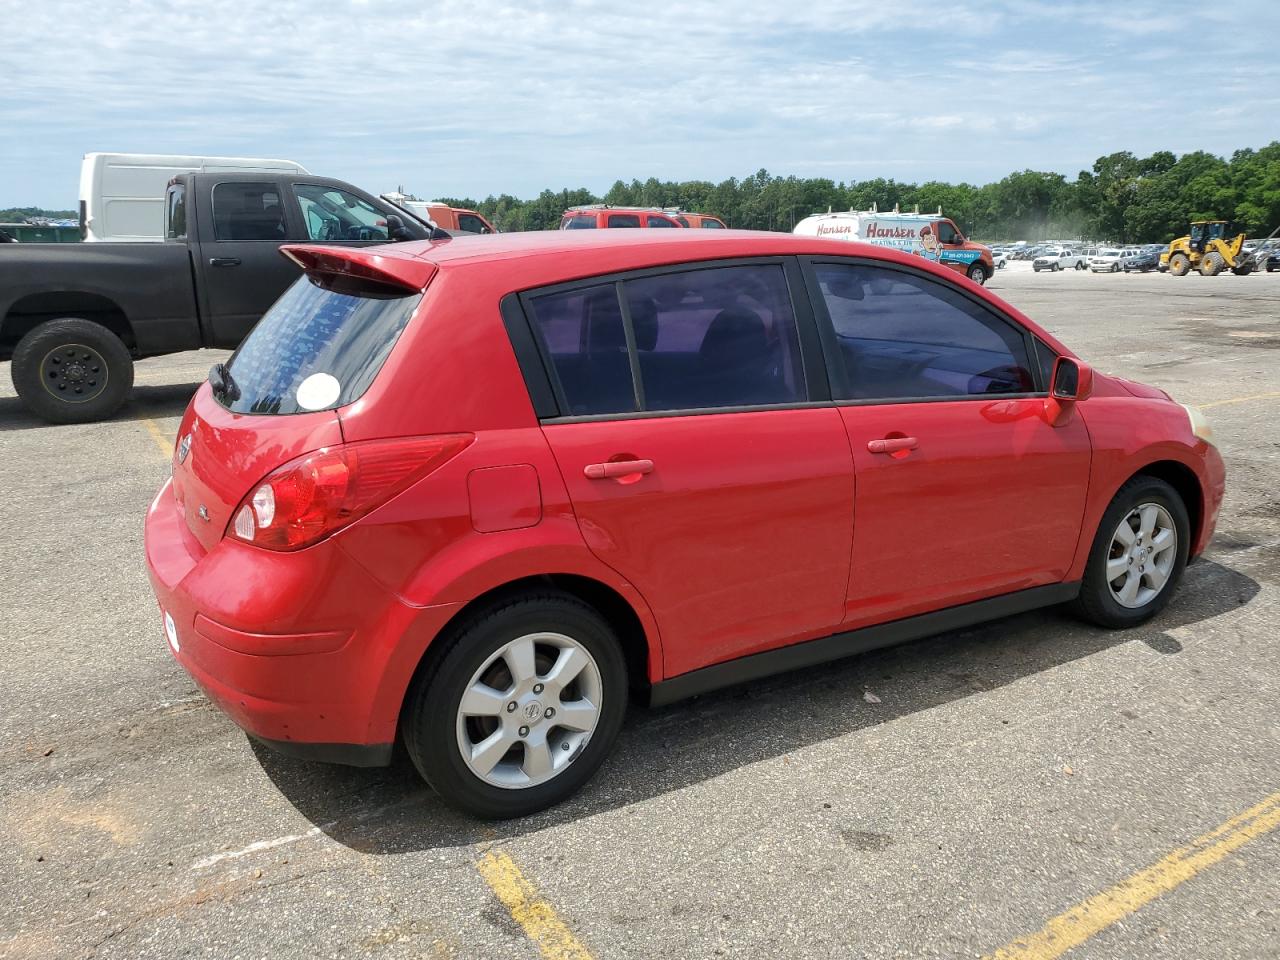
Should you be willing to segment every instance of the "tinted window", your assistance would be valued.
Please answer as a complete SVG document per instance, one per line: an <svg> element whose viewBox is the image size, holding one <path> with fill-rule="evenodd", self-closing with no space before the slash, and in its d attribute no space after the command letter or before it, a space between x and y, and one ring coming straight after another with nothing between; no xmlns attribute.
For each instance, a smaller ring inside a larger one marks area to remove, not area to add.
<svg viewBox="0 0 1280 960"><path fill-rule="evenodd" d="M286 239L285 219L279 190L274 184L249 182L227 182L216 184L212 192L212 207L215 239L221 241L270 240L282 242Z"/></svg>
<svg viewBox="0 0 1280 960"><path fill-rule="evenodd" d="M185 187L182 183L172 185L168 188L166 200L166 237L170 239L184 239L186 235Z"/></svg>
<svg viewBox="0 0 1280 960"><path fill-rule="evenodd" d="M298 279L261 319L227 364L239 397L222 401L230 409L238 413L287 414L341 406L357 400L373 381L421 298L421 294L338 278L315 280L305 276Z"/></svg>
<svg viewBox="0 0 1280 960"><path fill-rule="evenodd" d="M561 229L593 229L597 227L595 215L582 215L566 218L562 223Z"/></svg>
<svg viewBox="0 0 1280 960"><path fill-rule="evenodd" d="M1034 342L1041 376L1041 388L1047 390L1051 382L1053 370L1058 355L1046 344L1037 337Z"/></svg>
<svg viewBox="0 0 1280 960"><path fill-rule="evenodd" d="M674 221L662 216L649 215L647 225L651 228L679 228L679 225Z"/></svg>
<svg viewBox="0 0 1280 960"><path fill-rule="evenodd" d="M389 237L385 214L355 194L331 186L311 184L294 184L294 190L302 211L309 239L321 241L386 241Z"/></svg>
<svg viewBox="0 0 1280 960"><path fill-rule="evenodd" d="M491 232L483 219L476 215L463 213L458 215L459 229L463 231L480 234L486 234Z"/></svg>
<svg viewBox="0 0 1280 960"><path fill-rule="evenodd" d="M636 407L626 337L615 285L611 283L536 297L531 301L534 325L546 354L550 358L564 401L566 415L602 414L634 411Z"/></svg>
<svg viewBox="0 0 1280 960"><path fill-rule="evenodd" d="M612 214L608 216L607 224L609 228L639 228L641 225L639 216L635 214Z"/></svg>
<svg viewBox="0 0 1280 960"><path fill-rule="evenodd" d="M950 223L943 221L937 223L936 228L939 241L945 244L953 244L958 242L956 229Z"/></svg>
<svg viewBox="0 0 1280 960"><path fill-rule="evenodd" d="M700 225L703 228L724 229L725 225L717 219L704 219Z"/></svg>
<svg viewBox="0 0 1280 960"><path fill-rule="evenodd" d="M798 401L806 398L795 321L783 268L776 263L703 269L631 280L624 285L636 345L645 410L751 405Z"/></svg>
<svg viewBox="0 0 1280 960"><path fill-rule="evenodd" d="M686 216L680 215L675 218L682 226L688 228L690 224Z"/></svg>
<svg viewBox="0 0 1280 960"><path fill-rule="evenodd" d="M835 386L841 399L889 399L1025 393L1036 390L1022 330L939 282L913 274L860 265L817 264L815 270L836 335L843 382Z"/></svg>

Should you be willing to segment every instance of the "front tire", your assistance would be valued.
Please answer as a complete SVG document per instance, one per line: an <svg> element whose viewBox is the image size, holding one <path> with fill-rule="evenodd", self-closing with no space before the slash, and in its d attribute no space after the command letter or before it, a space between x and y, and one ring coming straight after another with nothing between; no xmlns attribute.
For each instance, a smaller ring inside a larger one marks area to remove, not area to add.
<svg viewBox="0 0 1280 960"><path fill-rule="evenodd" d="M484 819L503 819L524 816L561 802L579 790L596 772L614 743L625 712L628 686L626 665L615 633L595 609L567 594L550 591L518 597L478 613L436 642L444 644L411 689L405 727L406 749L420 773L448 805Z"/></svg>
<svg viewBox="0 0 1280 960"><path fill-rule="evenodd" d="M1127 482L1115 495L1098 527L1075 606L1077 614L1096 624L1111 628L1128 628L1149 620L1168 603L1179 582L1186 564L1190 541L1189 521L1185 504L1171 485L1156 477L1140 475Z"/></svg>
<svg viewBox="0 0 1280 960"><path fill-rule="evenodd" d="M987 271L981 263L975 263L970 266L967 271L967 278L980 285L984 285L988 277Z"/></svg>
<svg viewBox="0 0 1280 960"><path fill-rule="evenodd" d="M133 383L133 363L127 347L111 330L97 323L79 318L61 318L42 323L22 337L12 355L11 374L15 389L23 403L33 414L54 423L85 423L104 419L116 412L129 396Z"/></svg>

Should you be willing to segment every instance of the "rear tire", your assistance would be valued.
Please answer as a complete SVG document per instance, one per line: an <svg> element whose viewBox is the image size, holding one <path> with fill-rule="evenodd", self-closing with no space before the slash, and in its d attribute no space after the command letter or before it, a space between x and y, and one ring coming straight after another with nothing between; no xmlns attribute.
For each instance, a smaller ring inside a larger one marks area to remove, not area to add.
<svg viewBox="0 0 1280 960"><path fill-rule="evenodd" d="M1183 501L1171 485L1155 476L1139 475L1126 483L1117 493L1099 523L1074 609L1083 618L1104 627L1125 628L1143 623L1163 609L1176 589L1186 565L1190 541L1189 519ZM1145 540L1125 543L1125 537L1142 536L1143 514L1156 516L1155 540L1149 532ZM1175 539L1172 545L1161 548L1158 533L1169 530ZM1138 584L1135 595L1125 598L1124 586L1135 576ZM1122 536L1121 524L1131 527L1129 534ZM1157 590L1155 583L1156 576L1162 577ZM1109 572L1117 575L1108 579Z"/></svg>
<svg viewBox="0 0 1280 960"><path fill-rule="evenodd" d="M12 356L11 373L15 389L23 403L33 414L53 423L85 423L104 419L116 412L129 396L134 377L133 364L128 348L111 330L97 323L79 318L62 318L45 322L30 331L19 341Z"/></svg>
<svg viewBox="0 0 1280 960"><path fill-rule="evenodd" d="M628 686L625 661L615 633L595 609L570 595L551 590L517 597L475 614L436 641L442 645L410 690L404 731L406 748L417 769L447 804L485 820L521 817L554 805L576 793L596 772L613 745L625 714ZM463 694L474 693L478 684L499 692L497 712L464 710ZM567 649L584 664L574 681L559 689L555 681L555 668ZM581 715L583 703L596 707L592 728L584 732L559 725L556 720ZM487 772L474 750L496 736L498 747ZM517 652L526 642L534 653L522 658Z"/></svg>
<svg viewBox="0 0 1280 960"><path fill-rule="evenodd" d="M1169 257L1167 269L1172 276L1179 277L1185 276L1190 271L1190 258L1184 253L1178 252Z"/></svg>
<svg viewBox="0 0 1280 960"><path fill-rule="evenodd" d="M1206 253L1202 258L1200 263L1199 270L1202 276L1209 277L1217 276L1225 266L1225 262L1219 253Z"/></svg>

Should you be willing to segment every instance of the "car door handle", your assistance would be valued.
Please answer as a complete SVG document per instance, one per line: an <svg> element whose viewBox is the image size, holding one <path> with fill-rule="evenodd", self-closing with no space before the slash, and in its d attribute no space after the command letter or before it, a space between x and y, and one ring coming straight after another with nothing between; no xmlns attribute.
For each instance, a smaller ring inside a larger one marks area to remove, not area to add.
<svg viewBox="0 0 1280 960"><path fill-rule="evenodd" d="M892 437L868 441L867 448L871 453L890 453L915 449L919 445L916 437Z"/></svg>
<svg viewBox="0 0 1280 960"><path fill-rule="evenodd" d="M214 267L228 267L239 266L242 259L233 257L216 257L210 259L209 264Z"/></svg>
<svg viewBox="0 0 1280 960"><path fill-rule="evenodd" d="M589 479L605 479L648 474L654 470L653 460L645 459L636 460L612 461L601 463L587 464L583 470L584 476Z"/></svg>

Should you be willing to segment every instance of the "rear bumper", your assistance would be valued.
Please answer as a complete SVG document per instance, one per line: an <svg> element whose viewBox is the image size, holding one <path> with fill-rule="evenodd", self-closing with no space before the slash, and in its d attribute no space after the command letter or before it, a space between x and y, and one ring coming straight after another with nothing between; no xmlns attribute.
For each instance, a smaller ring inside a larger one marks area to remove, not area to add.
<svg viewBox="0 0 1280 960"><path fill-rule="evenodd" d="M146 556L151 582L162 612L173 617L178 643L169 650L211 700L250 735L287 753L362 766L388 762L404 693L426 646L461 604L411 607L381 585L331 540L291 554L268 551L227 540L206 552L187 529L166 482L148 512L145 530Z"/></svg>

